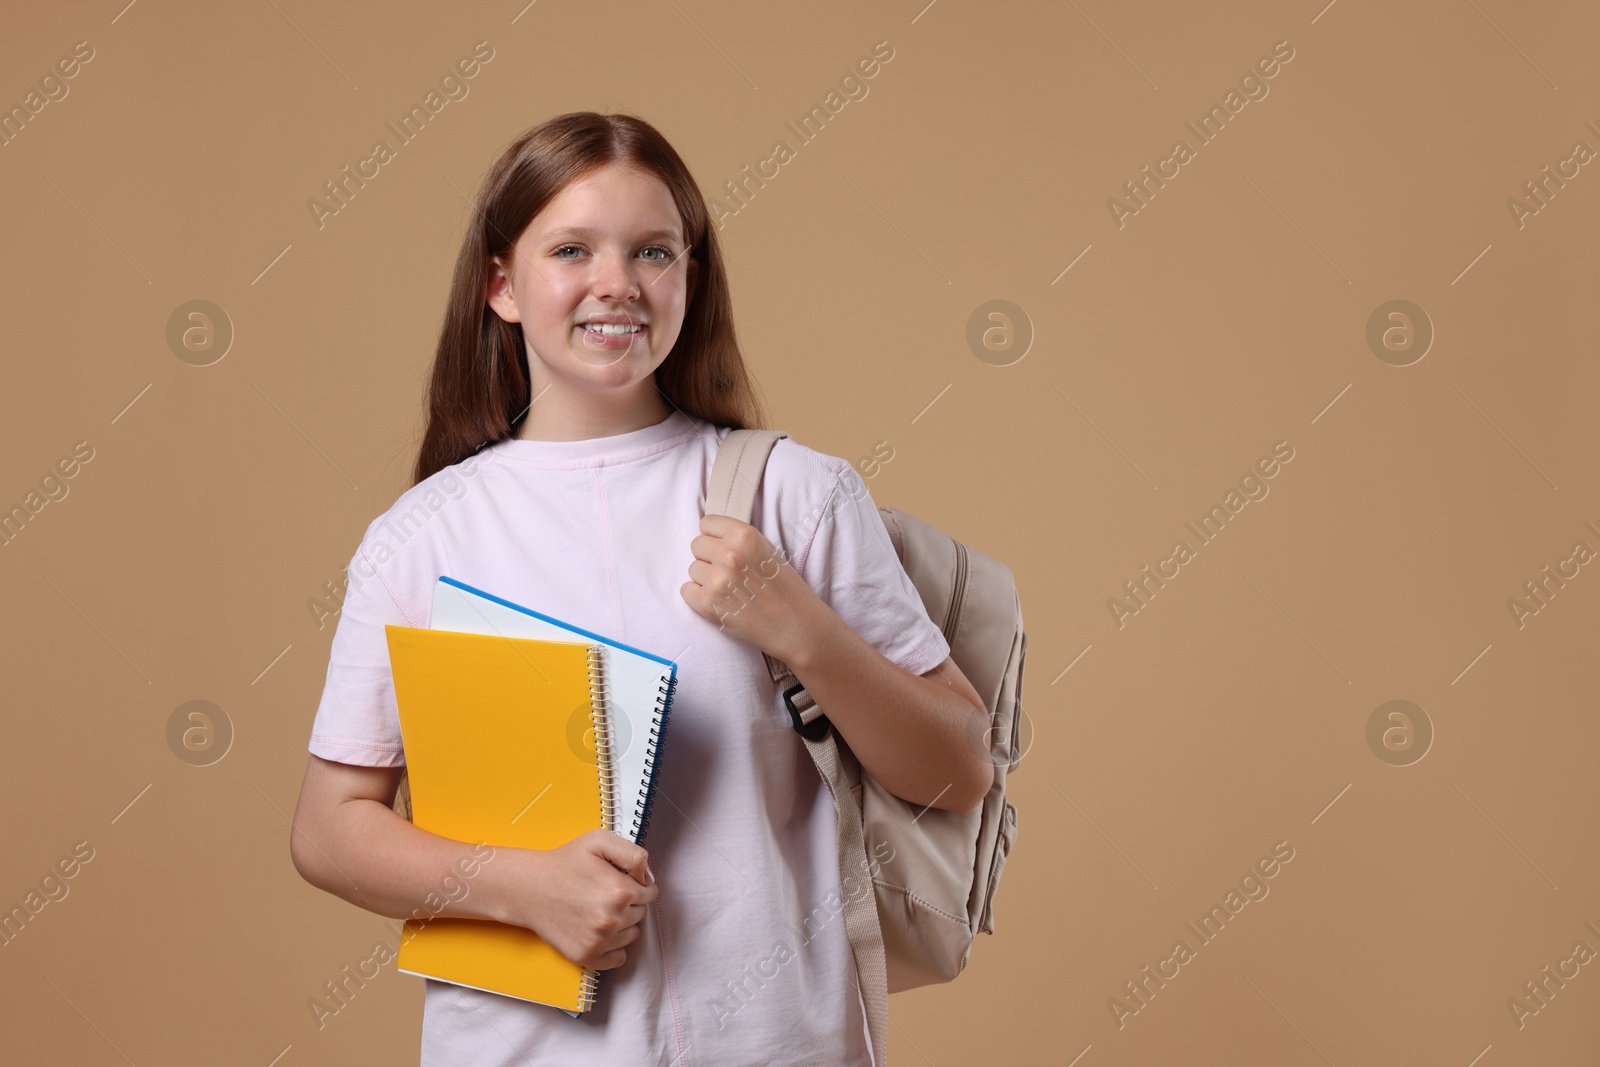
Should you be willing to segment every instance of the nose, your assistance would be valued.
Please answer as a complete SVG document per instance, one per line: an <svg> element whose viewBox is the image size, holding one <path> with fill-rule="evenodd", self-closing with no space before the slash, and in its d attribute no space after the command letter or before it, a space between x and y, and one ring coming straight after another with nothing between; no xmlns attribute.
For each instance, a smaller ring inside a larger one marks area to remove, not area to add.
<svg viewBox="0 0 1600 1067"><path fill-rule="evenodd" d="M604 301L633 301L641 295L641 290L634 272L633 260L625 254L612 253L595 257L594 293L597 299Z"/></svg>

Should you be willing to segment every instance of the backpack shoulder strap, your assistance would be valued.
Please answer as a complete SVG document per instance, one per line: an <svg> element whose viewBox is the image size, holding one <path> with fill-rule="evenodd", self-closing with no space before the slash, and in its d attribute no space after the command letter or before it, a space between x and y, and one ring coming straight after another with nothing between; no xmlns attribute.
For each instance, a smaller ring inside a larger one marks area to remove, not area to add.
<svg viewBox="0 0 1600 1067"><path fill-rule="evenodd" d="M785 431L769 430L734 429L720 442L717 459L713 466L706 499L705 513L727 515L751 523L754 499L768 455L778 439L789 436Z"/></svg>
<svg viewBox="0 0 1600 1067"><path fill-rule="evenodd" d="M775 430L734 429L721 441L711 474L704 509L704 514L722 514L753 524L754 497L762 479L767 459L777 440L789 436L786 432ZM772 679L787 687L797 681L784 663L763 652L763 656ZM811 717L820 714L820 708Z"/></svg>
<svg viewBox="0 0 1600 1067"><path fill-rule="evenodd" d="M842 889L847 878L870 887L874 876L866 855L862 814L841 761L839 746L820 707L814 703L787 665L762 652L770 673L784 691L784 702L834 802L837 816L839 869ZM887 1037L887 963L874 894L842 893L845 925L859 981L858 988L868 1027L874 1065L885 1064ZM768 456L777 439L789 436L781 431L740 429L731 431L720 443L708 486L705 513L726 515L752 523L754 499Z"/></svg>

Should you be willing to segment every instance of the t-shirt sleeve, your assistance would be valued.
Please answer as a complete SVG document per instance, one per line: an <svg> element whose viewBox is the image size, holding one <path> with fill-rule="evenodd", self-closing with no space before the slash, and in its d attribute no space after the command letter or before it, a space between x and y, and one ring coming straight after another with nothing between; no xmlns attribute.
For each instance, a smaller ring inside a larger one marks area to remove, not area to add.
<svg viewBox="0 0 1600 1067"><path fill-rule="evenodd" d="M353 765L386 767L403 766L405 761L384 625L412 626L425 625L407 617L383 574L371 560L365 537L348 566L349 582L332 643L324 688L312 727L309 752L324 759Z"/></svg>
<svg viewBox="0 0 1600 1067"><path fill-rule="evenodd" d="M939 627L929 618L919 593L902 566L875 504L858 472L842 459L827 457L833 483L821 507L816 529L795 567L807 584L858 634L893 663L919 676L941 664L951 651Z"/></svg>

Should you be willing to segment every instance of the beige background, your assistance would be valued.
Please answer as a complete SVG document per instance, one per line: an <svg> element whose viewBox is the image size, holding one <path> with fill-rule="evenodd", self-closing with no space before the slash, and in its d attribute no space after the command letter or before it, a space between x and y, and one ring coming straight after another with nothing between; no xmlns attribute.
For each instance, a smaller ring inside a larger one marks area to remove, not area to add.
<svg viewBox="0 0 1600 1067"><path fill-rule="evenodd" d="M216 4L114 1L8 8L0 38L0 103L19 103L57 58L87 39L95 56L0 154L6 349L0 504L18 503L78 440L95 456L0 554L5 676L0 905L19 903L76 841L94 857L0 954L0 1039L15 1062L291 1065L416 1062L423 985L388 968L319 1031L306 1001L385 936L382 920L306 885L289 863L289 825L332 635L307 608L405 483L420 428L418 403L471 193L501 146L525 126L570 109L625 110L659 125L710 196L784 137L797 155L723 230L746 354L782 428L816 449L853 460L888 440L895 456L868 484L876 499L927 518L1015 569L1030 636L1024 703L1035 742L1012 780L1020 834L997 900L997 925L958 982L893 998L894 1063L1588 1065L1600 1054L1600 963L1589 963L1520 1028L1507 1002L1582 942L1600 952L1595 693L1600 567L1588 565L1520 629L1506 602L1580 540L1600 552L1594 315L1600 164L1590 163L1519 229L1506 202L1581 141L1600 152L1595 7L1477 0L1407 4L1058 5L637 3ZM1119 629L1106 605L1280 440L1296 450L1269 489ZM495 59L320 231L305 204L482 39ZM1295 50L1268 88L1119 230L1106 202L1177 139L1280 39ZM1279 840L1296 850L1269 887L1120 1029L1107 1002L1171 945ZM220 305L237 334L221 362L195 368L168 349L168 316L196 298ZM1392 298L1420 305L1437 334L1419 363L1389 366L1366 343L1367 318ZM191 767L168 749L168 718L194 698L223 707L236 735L220 762ZM1020 362L994 367L967 348L967 320L992 298L1020 305L1036 336ZM1395 767L1368 748L1367 719L1391 698L1419 704L1436 734L1421 761ZM814 143L798 147L787 129L882 39L895 56Z"/></svg>

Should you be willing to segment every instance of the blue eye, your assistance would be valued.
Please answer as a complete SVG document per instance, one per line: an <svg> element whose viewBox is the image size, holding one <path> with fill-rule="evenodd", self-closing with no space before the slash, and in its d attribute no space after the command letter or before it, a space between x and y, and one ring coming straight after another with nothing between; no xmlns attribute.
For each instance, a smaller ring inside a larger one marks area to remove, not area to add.
<svg viewBox="0 0 1600 1067"><path fill-rule="evenodd" d="M674 257L670 248L657 245L641 250L641 254L644 252L657 251L663 254L650 260L654 262L668 262ZM573 244L566 244L554 249L552 254L561 259L573 259L560 254L570 249L575 250L581 250L580 246Z"/></svg>

